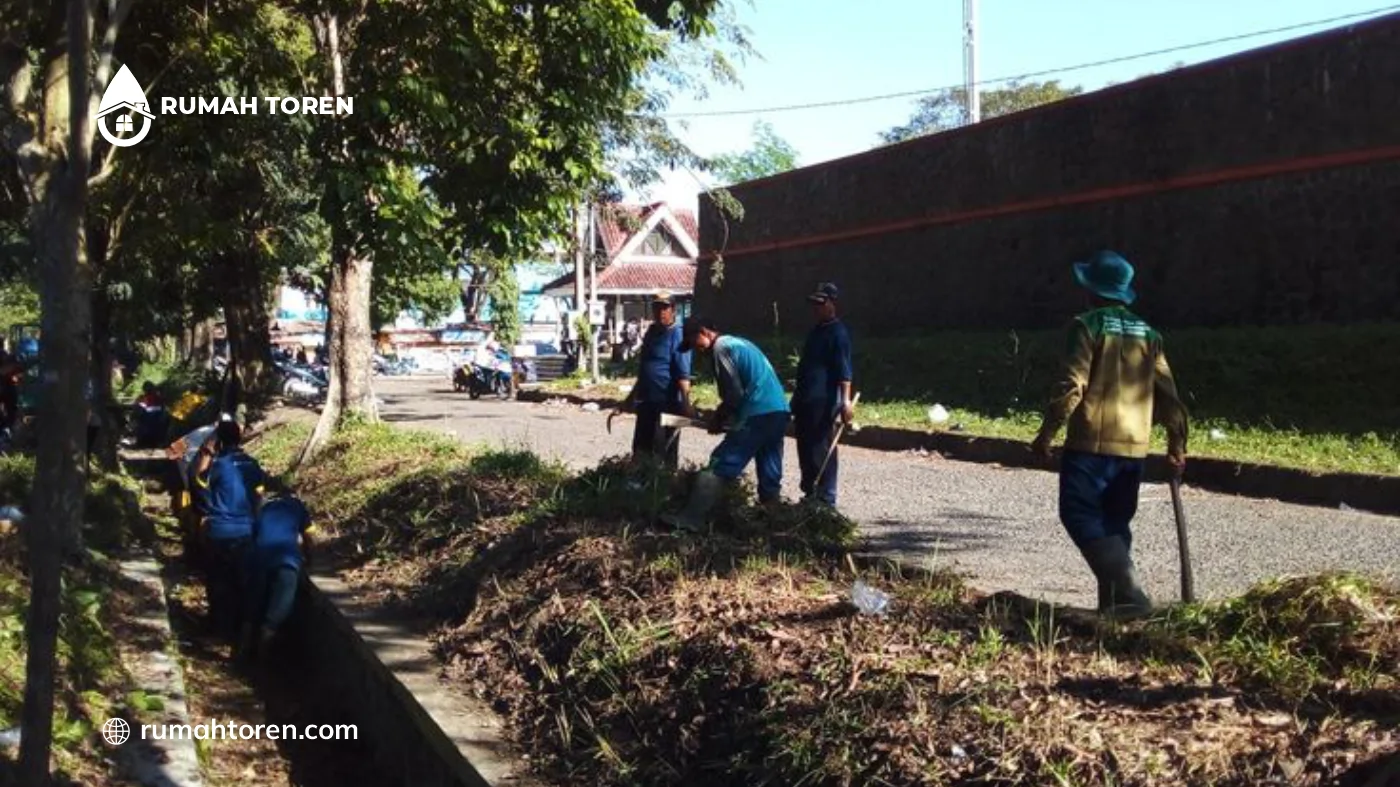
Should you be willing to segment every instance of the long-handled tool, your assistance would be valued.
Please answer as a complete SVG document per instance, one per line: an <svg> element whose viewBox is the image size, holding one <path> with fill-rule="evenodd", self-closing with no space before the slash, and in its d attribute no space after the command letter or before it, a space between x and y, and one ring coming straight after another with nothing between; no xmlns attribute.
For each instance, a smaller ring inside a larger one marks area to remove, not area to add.
<svg viewBox="0 0 1400 787"><path fill-rule="evenodd" d="M832 457L835 452L840 439L847 425L839 412L833 422L834 435L830 445L813 483L814 488L820 487L823 477ZM851 403L853 408L860 401L860 395L858 391L853 398Z"/></svg>
<svg viewBox="0 0 1400 787"><path fill-rule="evenodd" d="M671 431L670 435L660 454L664 457L669 456L673 447L678 440L683 428L694 428L708 430L710 425L706 421L679 415L663 413L660 420L660 426Z"/></svg>
<svg viewBox="0 0 1400 787"><path fill-rule="evenodd" d="M1181 597L1183 602L1191 603L1195 601L1193 572L1190 554L1186 519L1180 491L1181 481L1180 477L1174 473L1170 479L1169 484L1174 511L1178 538L1179 556L1181 575Z"/></svg>

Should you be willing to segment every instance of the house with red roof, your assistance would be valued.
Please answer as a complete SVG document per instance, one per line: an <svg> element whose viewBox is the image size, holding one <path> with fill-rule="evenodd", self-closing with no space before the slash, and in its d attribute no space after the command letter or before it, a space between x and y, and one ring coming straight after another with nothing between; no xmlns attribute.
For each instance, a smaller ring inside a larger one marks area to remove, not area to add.
<svg viewBox="0 0 1400 787"><path fill-rule="evenodd" d="M687 304L693 296L698 254L698 225L693 211L672 207L663 201L645 205L601 204L594 208L590 237L585 239L585 248L593 250L597 263L596 298L607 307L609 332L614 334L626 321L649 319L649 300L658 292L667 291L681 304ZM565 301L570 309L578 309L575 299L575 274L570 272L542 286L542 295ZM585 288L591 292L594 285L585 271Z"/></svg>

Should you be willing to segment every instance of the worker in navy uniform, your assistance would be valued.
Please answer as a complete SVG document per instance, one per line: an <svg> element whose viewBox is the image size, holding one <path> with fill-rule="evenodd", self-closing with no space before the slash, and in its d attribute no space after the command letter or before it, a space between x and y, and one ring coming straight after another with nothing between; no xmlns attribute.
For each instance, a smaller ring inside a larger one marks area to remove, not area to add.
<svg viewBox="0 0 1400 787"><path fill-rule="evenodd" d="M796 385L791 404L795 423L800 471L800 490L810 499L835 507L837 500L838 457L833 443L837 418L849 424L855 416L852 395L852 347L849 332L838 316L839 288L833 283L822 283L808 296L816 321L807 338L798 364Z"/></svg>
<svg viewBox="0 0 1400 787"><path fill-rule="evenodd" d="M691 353L683 348L682 326L676 321L676 307L670 293L662 291L654 297L651 305L654 320L644 336L638 356L638 378L622 407L637 414L632 447L633 455L658 454L668 466L678 466L679 442L675 429L661 427L661 416L668 413L690 417L694 415L690 402L691 376Z"/></svg>

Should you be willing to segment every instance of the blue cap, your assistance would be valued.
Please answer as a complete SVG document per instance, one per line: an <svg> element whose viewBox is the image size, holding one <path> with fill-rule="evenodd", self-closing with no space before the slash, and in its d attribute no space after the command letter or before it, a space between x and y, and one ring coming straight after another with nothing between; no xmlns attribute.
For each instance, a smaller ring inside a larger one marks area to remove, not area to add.
<svg viewBox="0 0 1400 787"><path fill-rule="evenodd" d="M817 285L816 290L808 296L808 301L815 304L820 304L832 301L839 300L839 288L834 283L824 282Z"/></svg>

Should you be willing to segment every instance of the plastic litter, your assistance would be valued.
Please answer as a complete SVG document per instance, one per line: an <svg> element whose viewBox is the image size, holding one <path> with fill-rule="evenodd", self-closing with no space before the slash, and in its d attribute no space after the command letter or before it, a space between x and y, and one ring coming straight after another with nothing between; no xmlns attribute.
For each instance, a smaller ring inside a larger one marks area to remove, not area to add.
<svg viewBox="0 0 1400 787"><path fill-rule="evenodd" d="M854 584L851 591L851 601L862 615L885 616L888 611L890 597L887 593L866 584L858 579Z"/></svg>
<svg viewBox="0 0 1400 787"><path fill-rule="evenodd" d="M928 410L927 414L930 422L936 425L946 423L950 418L949 412L942 404L936 404Z"/></svg>
<svg viewBox="0 0 1400 787"><path fill-rule="evenodd" d="M1222 441L1227 439L1227 436L1225 432L1217 428L1214 428L1209 431L1209 438L1214 441Z"/></svg>
<svg viewBox="0 0 1400 787"><path fill-rule="evenodd" d="M598 412L600 409L600 405L595 402L588 402L581 406L584 412Z"/></svg>
<svg viewBox="0 0 1400 787"><path fill-rule="evenodd" d="M950 754L955 761L965 760L968 756L966 750L959 745L955 744L951 747Z"/></svg>

